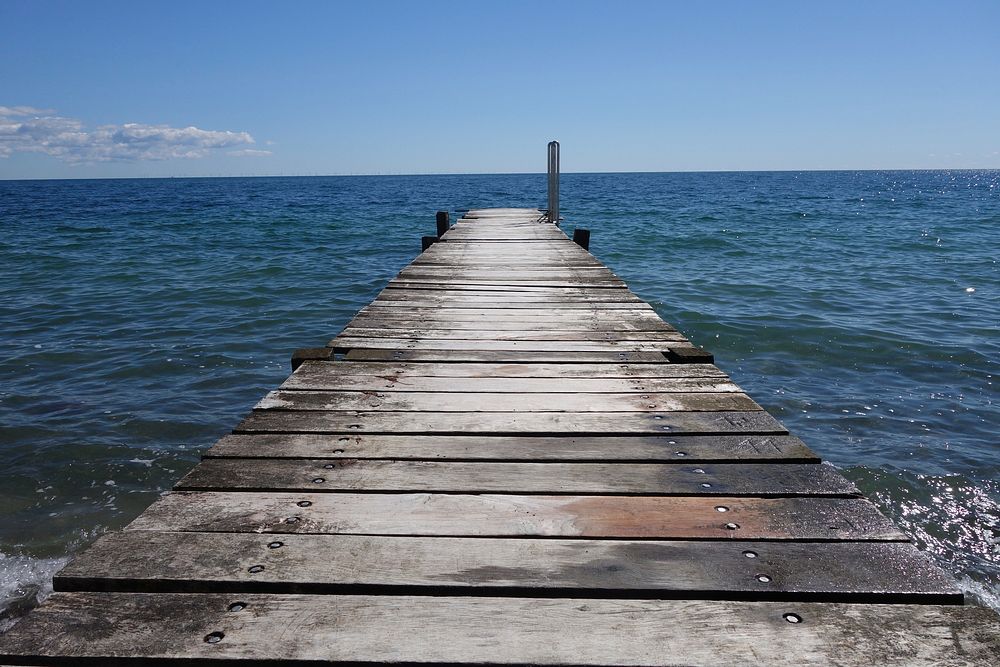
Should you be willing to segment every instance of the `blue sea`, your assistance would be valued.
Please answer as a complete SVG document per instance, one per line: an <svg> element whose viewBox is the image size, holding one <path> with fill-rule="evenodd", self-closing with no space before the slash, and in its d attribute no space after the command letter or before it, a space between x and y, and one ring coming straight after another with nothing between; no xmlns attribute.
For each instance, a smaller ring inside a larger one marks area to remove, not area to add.
<svg viewBox="0 0 1000 667"><path fill-rule="evenodd" d="M123 526L197 462L200 453L233 427L261 395L285 378L291 349L324 344L420 250L420 235L434 233L434 211L496 206L544 206L545 176L528 174L0 182L0 629L47 592L53 572L102 533ZM996 377L1000 368L1000 171L847 171L836 172L563 174L563 228L592 230L591 251L696 343L715 353L718 365L823 457L838 466L978 600L1000 609L1000 413Z"/></svg>

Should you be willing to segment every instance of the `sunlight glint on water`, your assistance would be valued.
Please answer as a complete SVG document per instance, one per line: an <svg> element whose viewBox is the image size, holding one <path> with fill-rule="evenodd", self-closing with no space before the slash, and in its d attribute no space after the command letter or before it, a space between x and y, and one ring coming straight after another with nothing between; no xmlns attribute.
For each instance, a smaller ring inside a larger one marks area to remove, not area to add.
<svg viewBox="0 0 1000 667"><path fill-rule="evenodd" d="M544 175L494 175L113 181L0 182L0 331L0 596L9 616L21 613L64 560L104 531L123 526L194 464L202 450L228 431L262 394L285 378L291 349L326 343L419 249L419 236L433 232L435 210L543 204ZM592 229L591 249L666 319L716 355L718 365L827 460L836 464L977 598L997 607L1000 456L996 380L998 370L1000 171L663 174L565 174L561 182L564 224Z"/></svg>

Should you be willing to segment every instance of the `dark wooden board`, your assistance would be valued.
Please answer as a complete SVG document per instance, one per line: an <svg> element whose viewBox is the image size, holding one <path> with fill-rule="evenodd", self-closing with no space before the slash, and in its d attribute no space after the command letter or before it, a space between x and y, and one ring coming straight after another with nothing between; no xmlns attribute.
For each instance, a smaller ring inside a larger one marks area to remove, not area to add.
<svg viewBox="0 0 1000 667"><path fill-rule="evenodd" d="M799 497L778 498L678 496L597 496L401 493L207 492L175 492L162 496L127 527L132 530L328 534L495 537L555 537L697 539L834 540L906 541L906 537L865 498Z"/></svg>
<svg viewBox="0 0 1000 667"><path fill-rule="evenodd" d="M337 433L333 434L262 434L225 436L205 453L205 457L368 459L531 461L584 461L683 462L688 463L758 461L782 461L790 463L818 463L820 459L797 438L788 435L642 436L471 436L383 435Z"/></svg>
<svg viewBox="0 0 1000 667"><path fill-rule="evenodd" d="M246 459L210 459L203 461L176 484L178 490L210 491L214 490L336 492L402 492L540 494L605 495L664 495L775 496L813 495L849 496L858 494L857 488L830 466L822 464L785 464L773 463L707 464L557 463L461 462L344 460Z"/></svg>
<svg viewBox="0 0 1000 667"><path fill-rule="evenodd" d="M470 393L462 392L443 395L439 392L407 391L339 391L277 390L269 393L254 406L256 410L315 411L377 411L482 413L603 412L704 412L761 410L760 406L745 394L736 392L610 393Z"/></svg>
<svg viewBox="0 0 1000 667"><path fill-rule="evenodd" d="M704 599L859 600L883 602L962 603L962 594L953 581L910 544L898 542L828 542L672 541L385 537L350 535L284 535L277 541L274 535L137 531L107 534L55 576L56 591L82 591L280 593L377 593L607 597L699 598Z"/></svg>
<svg viewBox="0 0 1000 667"><path fill-rule="evenodd" d="M694 435L729 434L783 435L788 431L775 419L764 411L728 412L602 413L598 412L560 413L372 412L253 411L237 427L234 432L253 433L356 433L525 435L545 435L566 434L587 435L690 434Z"/></svg>

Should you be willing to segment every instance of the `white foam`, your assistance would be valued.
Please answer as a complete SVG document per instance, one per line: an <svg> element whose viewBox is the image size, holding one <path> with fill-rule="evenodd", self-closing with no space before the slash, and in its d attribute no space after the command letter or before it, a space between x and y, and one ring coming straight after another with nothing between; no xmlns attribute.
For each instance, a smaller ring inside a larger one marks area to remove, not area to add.
<svg viewBox="0 0 1000 667"><path fill-rule="evenodd" d="M962 591L982 605L993 609L1000 613L1000 589L982 582L976 581L964 575L959 577L957 582Z"/></svg>
<svg viewBox="0 0 1000 667"><path fill-rule="evenodd" d="M52 576L68 562L69 557L37 559L25 556L10 556L0 552L0 633L4 632L14 625L26 612L52 594Z"/></svg>

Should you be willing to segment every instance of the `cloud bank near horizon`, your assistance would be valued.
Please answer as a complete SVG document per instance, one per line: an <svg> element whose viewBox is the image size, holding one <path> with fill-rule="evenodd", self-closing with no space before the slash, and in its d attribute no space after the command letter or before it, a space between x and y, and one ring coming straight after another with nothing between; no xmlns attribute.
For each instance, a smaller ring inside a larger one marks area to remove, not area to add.
<svg viewBox="0 0 1000 667"><path fill-rule="evenodd" d="M177 128L166 125L131 123L116 125L104 125L88 130L81 120L57 115L53 110L24 106L0 106L0 158L7 158L17 152L39 153L51 156L71 164L110 162L158 161L172 159L201 159L217 149L231 149L227 153L234 156L249 157L271 155L270 151L242 148L256 143L255 139L247 132L205 130L192 126Z"/></svg>

